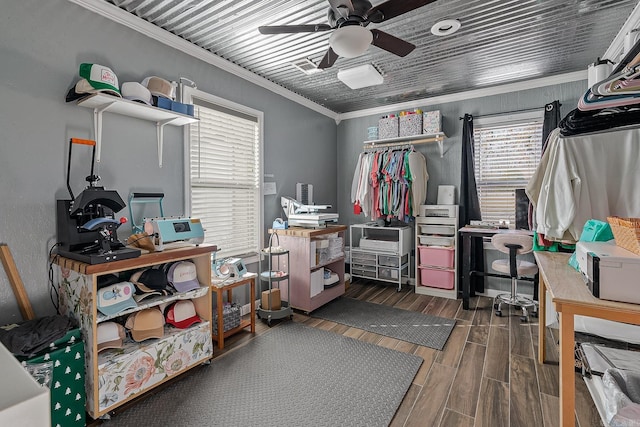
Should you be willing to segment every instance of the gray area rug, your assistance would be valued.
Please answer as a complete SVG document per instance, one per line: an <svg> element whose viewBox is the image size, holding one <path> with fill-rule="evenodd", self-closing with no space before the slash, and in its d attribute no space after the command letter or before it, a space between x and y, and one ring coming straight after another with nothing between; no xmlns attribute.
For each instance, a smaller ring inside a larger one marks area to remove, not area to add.
<svg viewBox="0 0 640 427"><path fill-rule="evenodd" d="M242 346L214 360L210 366L197 369L166 388L113 417L107 426L245 426L388 426L422 363L423 358L287 321L278 325Z"/></svg>
<svg viewBox="0 0 640 427"><path fill-rule="evenodd" d="M455 325L455 320L434 316L412 311L400 309L381 304L377 304L346 297L340 297L312 312L311 316L324 319L371 332L439 350L442 350Z"/></svg>

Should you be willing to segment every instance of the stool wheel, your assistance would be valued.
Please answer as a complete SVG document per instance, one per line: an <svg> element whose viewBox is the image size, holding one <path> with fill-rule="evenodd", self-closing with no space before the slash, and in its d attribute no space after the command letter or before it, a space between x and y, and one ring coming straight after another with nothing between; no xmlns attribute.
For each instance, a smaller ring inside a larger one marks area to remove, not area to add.
<svg viewBox="0 0 640 427"><path fill-rule="evenodd" d="M495 313L496 316L498 317L502 317L502 311L500 310L496 310Z"/></svg>
<svg viewBox="0 0 640 427"><path fill-rule="evenodd" d="M524 323L528 322L528 317L526 316L521 316L520 319L522 323Z"/></svg>

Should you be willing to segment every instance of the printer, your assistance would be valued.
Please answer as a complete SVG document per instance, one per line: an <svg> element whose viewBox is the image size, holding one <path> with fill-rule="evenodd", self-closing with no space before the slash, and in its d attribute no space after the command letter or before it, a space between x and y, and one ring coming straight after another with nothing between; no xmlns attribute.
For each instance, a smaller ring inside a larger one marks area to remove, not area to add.
<svg viewBox="0 0 640 427"><path fill-rule="evenodd" d="M616 245L614 239L606 242L576 242L576 256L580 270L590 291L595 297L608 300L640 304L640 286L638 280L640 276L640 256L634 253Z"/></svg>

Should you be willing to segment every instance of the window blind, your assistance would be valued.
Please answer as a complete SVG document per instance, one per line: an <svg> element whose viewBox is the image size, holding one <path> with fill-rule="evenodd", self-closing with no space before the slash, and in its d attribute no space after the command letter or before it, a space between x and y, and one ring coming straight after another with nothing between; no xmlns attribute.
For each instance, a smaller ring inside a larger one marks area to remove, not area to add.
<svg viewBox="0 0 640 427"><path fill-rule="evenodd" d="M474 130L474 161L476 183L483 221L492 221L507 220L514 225L516 212L515 189L526 187L540 160L542 147L542 119L516 123L512 122L478 126Z"/></svg>
<svg viewBox="0 0 640 427"><path fill-rule="evenodd" d="M244 256L258 253L260 242L259 218L260 212L260 126L256 117L221 106L193 97L195 115L201 120L190 127L190 178L191 216L200 218L205 229L205 242L217 245L219 250L217 257Z"/></svg>

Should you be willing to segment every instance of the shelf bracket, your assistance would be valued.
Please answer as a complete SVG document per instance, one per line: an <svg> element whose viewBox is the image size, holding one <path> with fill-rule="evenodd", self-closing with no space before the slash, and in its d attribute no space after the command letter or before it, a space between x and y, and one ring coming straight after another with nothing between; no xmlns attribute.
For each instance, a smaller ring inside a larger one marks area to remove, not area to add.
<svg viewBox="0 0 640 427"><path fill-rule="evenodd" d="M156 122L157 136L158 157L158 161L159 167L162 167L163 147L163 133L164 127L177 119L178 118L172 118L165 120Z"/></svg>
<svg viewBox="0 0 640 427"><path fill-rule="evenodd" d="M96 162L100 162L101 148L102 124L102 113L115 103L117 101L112 101L114 102L107 103L99 107L94 108L94 135L96 142L96 156L95 158Z"/></svg>
<svg viewBox="0 0 640 427"><path fill-rule="evenodd" d="M443 138L439 137L441 138L437 138L437 141L436 139L439 149L440 153L440 157L443 158L443 152L444 148L443 147Z"/></svg>

